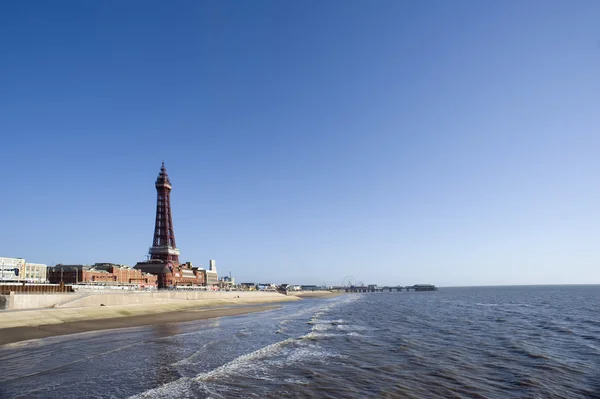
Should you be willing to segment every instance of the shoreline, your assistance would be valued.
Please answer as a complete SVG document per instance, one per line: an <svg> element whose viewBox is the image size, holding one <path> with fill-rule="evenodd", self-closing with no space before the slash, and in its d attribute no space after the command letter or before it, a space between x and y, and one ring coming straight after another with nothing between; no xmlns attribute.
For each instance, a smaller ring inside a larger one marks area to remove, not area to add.
<svg viewBox="0 0 600 399"><path fill-rule="evenodd" d="M198 304L199 305L171 312L167 312L132 315L121 317L100 318L85 320L70 321L62 323L51 323L36 325L28 325L12 327L0 328L0 345L14 343L23 341L85 332L154 325L160 325L210 319L222 317L243 315L251 313L267 311L279 308L283 305L257 305L230 307L225 308L221 307L216 308Z"/></svg>
<svg viewBox="0 0 600 399"><path fill-rule="evenodd" d="M286 296L206 299L188 300L173 300L163 303L155 303L85 307L63 307L11 310L0 312L0 345L35 339L92 331L186 322L231 316L235 316L281 308L283 303L306 299L335 297L341 294L333 292L306 292Z"/></svg>

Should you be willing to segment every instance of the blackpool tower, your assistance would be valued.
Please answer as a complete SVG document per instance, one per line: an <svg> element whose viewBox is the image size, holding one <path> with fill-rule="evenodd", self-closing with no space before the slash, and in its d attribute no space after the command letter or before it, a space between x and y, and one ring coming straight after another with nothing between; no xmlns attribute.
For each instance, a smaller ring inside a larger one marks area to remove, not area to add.
<svg viewBox="0 0 600 399"><path fill-rule="evenodd" d="M172 218L171 211L170 194L172 187L163 161L161 169L155 184L157 192L157 199L155 225L153 242L152 246L149 250L150 258L163 261L165 263L171 263L175 265L179 265L179 250L176 246Z"/></svg>

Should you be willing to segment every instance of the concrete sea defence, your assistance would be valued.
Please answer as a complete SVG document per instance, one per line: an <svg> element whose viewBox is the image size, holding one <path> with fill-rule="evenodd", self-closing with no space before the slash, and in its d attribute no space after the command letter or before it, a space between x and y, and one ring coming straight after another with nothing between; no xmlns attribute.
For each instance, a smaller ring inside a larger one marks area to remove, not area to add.
<svg viewBox="0 0 600 399"><path fill-rule="evenodd" d="M0 295L0 310L26 309L45 308L58 306L84 297L87 294L73 293L18 293L12 292L8 295Z"/></svg>
<svg viewBox="0 0 600 399"><path fill-rule="evenodd" d="M12 293L3 297L5 305L0 308L12 310L23 309L33 309L54 307L74 308L142 304L148 305L153 304L162 304L182 301L243 299L250 302L276 299L280 301L285 301L285 296L275 292L221 291L212 292L202 291L169 291L147 292L108 292L69 293L59 294L30 294Z"/></svg>

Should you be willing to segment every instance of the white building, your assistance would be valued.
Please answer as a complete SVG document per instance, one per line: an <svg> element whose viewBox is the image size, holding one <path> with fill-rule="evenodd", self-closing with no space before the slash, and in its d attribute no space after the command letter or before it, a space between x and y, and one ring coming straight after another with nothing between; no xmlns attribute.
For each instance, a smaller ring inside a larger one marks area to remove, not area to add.
<svg viewBox="0 0 600 399"><path fill-rule="evenodd" d="M48 268L46 264L30 263L26 262L23 268L23 272L21 274L21 279L28 282L39 283L43 283L47 282L47 272Z"/></svg>
<svg viewBox="0 0 600 399"><path fill-rule="evenodd" d="M16 258L0 257L0 281L14 281L22 279L21 275L23 268L25 264L25 260L21 258Z"/></svg>
<svg viewBox="0 0 600 399"><path fill-rule="evenodd" d="M47 282L47 270L48 268L46 264L28 263L23 258L16 258L0 257L0 281L23 281L37 283L43 283Z"/></svg>
<svg viewBox="0 0 600 399"><path fill-rule="evenodd" d="M210 260L209 263L209 268L206 272L206 284L208 287L217 286L219 283L218 276L216 268L215 260Z"/></svg>

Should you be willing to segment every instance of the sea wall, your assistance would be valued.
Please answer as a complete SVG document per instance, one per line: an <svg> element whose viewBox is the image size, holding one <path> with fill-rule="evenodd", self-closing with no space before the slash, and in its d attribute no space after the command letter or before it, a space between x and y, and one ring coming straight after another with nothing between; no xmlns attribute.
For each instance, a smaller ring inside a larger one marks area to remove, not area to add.
<svg viewBox="0 0 600 399"><path fill-rule="evenodd" d="M10 295L3 296L6 298L6 304L4 309L14 310L21 309L30 309L54 307L59 306L62 304L77 300L83 297L85 295L74 293L19 293L11 292ZM2 309L2 301L0 298L0 309Z"/></svg>
<svg viewBox="0 0 600 399"><path fill-rule="evenodd" d="M0 296L0 309L31 309L55 307L70 308L146 304L161 304L182 302L198 300L225 301L240 299L248 303L275 300L285 301L285 295L273 292L253 292L219 291L215 292L199 291L170 291L148 292L106 292L52 294L40 294L14 293L4 296Z"/></svg>
<svg viewBox="0 0 600 399"><path fill-rule="evenodd" d="M142 304L155 304L176 302L194 300L228 300L238 298L251 301L253 300L260 301L270 298L283 300L283 295L278 293L270 292L219 291L215 292L199 291L161 291L157 292L137 292L113 293L91 294L85 297L60 305L60 307L84 307L107 306Z"/></svg>

